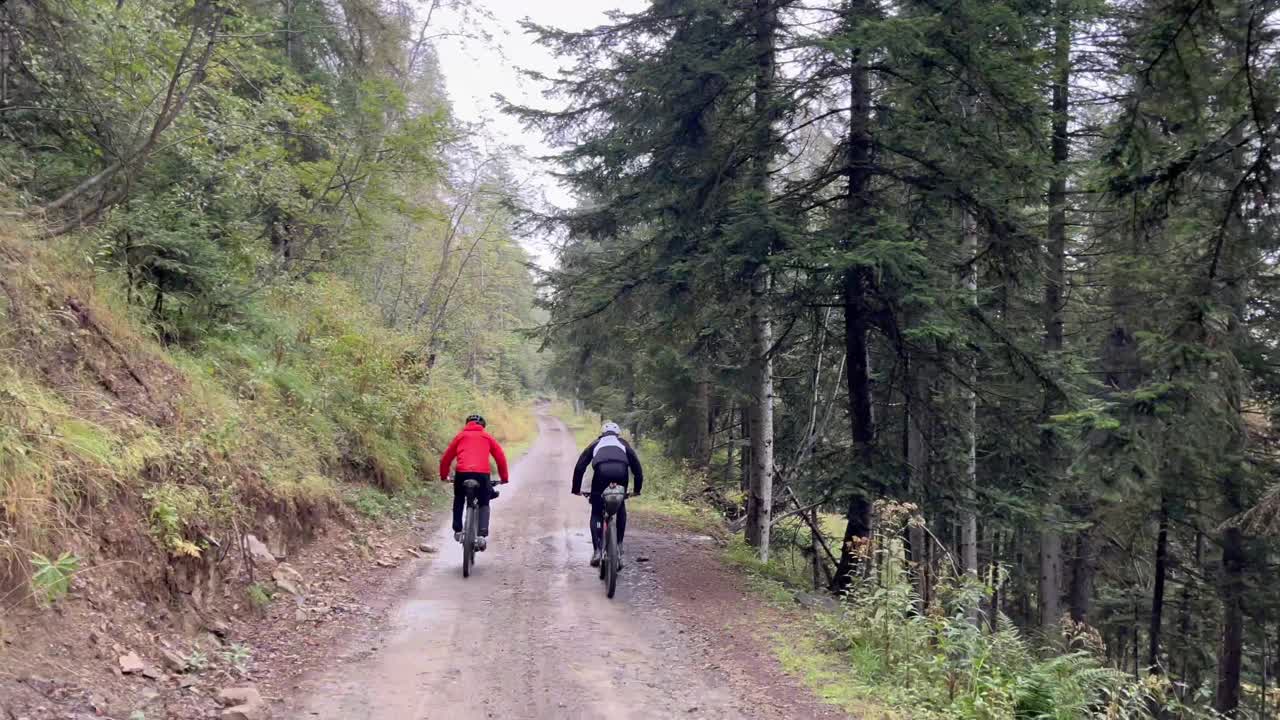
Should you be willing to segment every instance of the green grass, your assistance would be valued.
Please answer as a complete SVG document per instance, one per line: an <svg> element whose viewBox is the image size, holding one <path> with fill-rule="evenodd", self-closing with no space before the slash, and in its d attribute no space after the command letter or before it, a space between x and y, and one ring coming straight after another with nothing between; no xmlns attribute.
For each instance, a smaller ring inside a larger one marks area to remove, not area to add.
<svg viewBox="0 0 1280 720"><path fill-rule="evenodd" d="M822 700L862 720L899 720L913 716L884 706L875 692L858 682L856 671L850 671L848 659L828 648L824 640L813 627L799 623L791 623L773 633L772 639L773 651L786 673L798 678Z"/></svg>
<svg viewBox="0 0 1280 720"><path fill-rule="evenodd" d="M576 446L580 448L587 446L599 436L599 424L592 416L574 413L571 405L562 401L558 401L552 404L551 413L561 419L565 424L574 437Z"/></svg>
<svg viewBox="0 0 1280 720"><path fill-rule="evenodd" d="M657 496L650 497L647 488L640 497L629 500L628 505L631 511L659 516L688 531L703 534L714 534L723 527L722 520L716 512L708 507L677 499Z"/></svg>
<svg viewBox="0 0 1280 720"><path fill-rule="evenodd" d="M344 496L345 501L360 514L371 519L403 519L411 516L416 509L425 505L433 505L445 496L444 484L437 482L425 482L410 485L399 491L388 491L375 486L349 487Z"/></svg>
<svg viewBox="0 0 1280 720"><path fill-rule="evenodd" d="M768 600L775 603L794 604L795 593L798 588L807 588L808 576L796 572L792 566L772 560L767 563L761 563L756 549L748 545L740 534L731 538L722 557L726 563L746 574L752 588L758 591Z"/></svg>

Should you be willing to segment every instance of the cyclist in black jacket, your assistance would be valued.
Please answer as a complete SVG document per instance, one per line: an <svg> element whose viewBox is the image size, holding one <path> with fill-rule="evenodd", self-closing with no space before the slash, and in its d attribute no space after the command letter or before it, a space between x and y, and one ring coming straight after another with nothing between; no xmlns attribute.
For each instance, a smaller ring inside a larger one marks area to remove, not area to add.
<svg viewBox="0 0 1280 720"><path fill-rule="evenodd" d="M583 477L588 466L592 466L594 470L589 496L591 511L590 527L594 552L590 562L591 566L598 566L601 561L603 544L602 532L604 503L601 494L612 483L627 488L629 474L635 474L635 486L632 495L639 496L643 485L643 470L638 456L629 444L620 437L620 428L615 422L605 422L599 437L583 450L575 466L571 491L575 495L581 495ZM626 525L625 502L616 515L618 551L621 556Z"/></svg>

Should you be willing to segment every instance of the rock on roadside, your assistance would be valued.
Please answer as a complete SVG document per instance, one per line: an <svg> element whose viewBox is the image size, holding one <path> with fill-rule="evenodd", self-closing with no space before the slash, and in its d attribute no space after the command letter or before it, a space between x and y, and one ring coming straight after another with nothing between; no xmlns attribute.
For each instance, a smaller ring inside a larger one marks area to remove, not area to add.
<svg viewBox="0 0 1280 720"><path fill-rule="evenodd" d="M164 650L162 653L162 659L169 670L175 673L184 673L188 668L188 662L183 656L171 650Z"/></svg>
<svg viewBox="0 0 1280 720"><path fill-rule="evenodd" d="M245 536L245 546L254 563L269 568L275 567L277 563L276 557L271 552L265 543L251 533Z"/></svg>
<svg viewBox="0 0 1280 720"><path fill-rule="evenodd" d="M257 689L252 686L224 688L218 694L218 701L226 707L221 714L222 720L265 720L269 714L266 704Z"/></svg>
<svg viewBox="0 0 1280 720"><path fill-rule="evenodd" d="M267 716L265 705L239 705L230 708L224 709L220 716L221 720L266 720Z"/></svg>
<svg viewBox="0 0 1280 720"><path fill-rule="evenodd" d="M305 593L305 582L301 573L287 563L280 563L272 573L272 578L278 588L301 599Z"/></svg>
<svg viewBox="0 0 1280 720"><path fill-rule="evenodd" d="M127 675L140 673L147 668L136 652L130 652L119 657L118 662L121 673Z"/></svg>

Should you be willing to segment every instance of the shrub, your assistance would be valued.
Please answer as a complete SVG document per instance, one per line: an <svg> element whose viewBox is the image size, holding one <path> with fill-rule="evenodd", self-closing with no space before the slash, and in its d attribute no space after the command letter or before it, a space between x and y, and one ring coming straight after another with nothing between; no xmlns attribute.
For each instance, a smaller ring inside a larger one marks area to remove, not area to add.
<svg viewBox="0 0 1280 720"><path fill-rule="evenodd" d="M256 582L249 585L246 589L246 593L251 604L256 608L261 609L270 604L273 598L273 593L265 586L261 583Z"/></svg>
<svg viewBox="0 0 1280 720"><path fill-rule="evenodd" d="M79 569L81 559L69 552L64 552L52 560L39 553L32 553L31 562L34 569L30 582L33 594L43 603L49 606L69 593L71 579Z"/></svg>
<svg viewBox="0 0 1280 720"><path fill-rule="evenodd" d="M984 616L992 590L991 582L1002 582L1001 572L988 579L956 571L954 563L945 560L928 607L915 592L902 546L902 531L906 523L921 523L912 505L877 503L877 531L863 561L875 569L856 579L842 599L838 613L817 615L827 650L846 661L849 677L863 696L902 709L919 718L994 718L1050 720L1103 717L1115 720L1151 717L1152 707L1171 707L1174 701L1166 680L1154 677L1140 682L1108 666L1088 627L1067 623L1065 641L1071 649L1065 655L1054 649L1035 647L1004 615Z"/></svg>

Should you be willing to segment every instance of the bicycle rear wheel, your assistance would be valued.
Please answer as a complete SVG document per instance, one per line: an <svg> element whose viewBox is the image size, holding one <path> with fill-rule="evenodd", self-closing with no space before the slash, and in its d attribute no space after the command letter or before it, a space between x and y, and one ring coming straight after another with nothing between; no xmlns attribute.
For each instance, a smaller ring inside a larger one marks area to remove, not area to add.
<svg viewBox="0 0 1280 720"><path fill-rule="evenodd" d="M599 564L599 576L602 581L606 580L607 576L607 546L605 542L605 537L607 536L610 525L610 520L606 517L603 522L602 526L601 541L601 546L599 549L602 554L601 561Z"/></svg>
<svg viewBox="0 0 1280 720"><path fill-rule="evenodd" d="M477 515L477 507L473 504L469 504L466 512L464 529L463 546L463 571L464 579L469 576L475 560L475 546Z"/></svg>
<svg viewBox="0 0 1280 720"><path fill-rule="evenodd" d="M607 598L613 598L615 593L619 568L619 560L615 526L611 522L607 529L606 538L606 555L605 562L601 565L607 565L608 572L607 577Z"/></svg>

